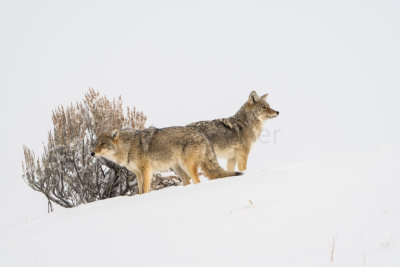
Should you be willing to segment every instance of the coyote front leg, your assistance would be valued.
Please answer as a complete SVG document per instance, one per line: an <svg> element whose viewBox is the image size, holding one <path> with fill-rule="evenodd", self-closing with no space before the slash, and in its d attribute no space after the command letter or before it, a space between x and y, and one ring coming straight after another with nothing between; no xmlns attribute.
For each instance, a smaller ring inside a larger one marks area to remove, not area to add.
<svg viewBox="0 0 400 267"><path fill-rule="evenodd" d="M236 163L237 162L236 157L234 157L229 159L228 158L227 165L227 170L230 171L234 171Z"/></svg>
<svg viewBox="0 0 400 267"><path fill-rule="evenodd" d="M238 168L240 172L241 172L247 169L247 161L249 152L244 151L240 153L239 152L238 161Z"/></svg>
<svg viewBox="0 0 400 267"><path fill-rule="evenodd" d="M142 194L143 192L143 176L141 172L135 172L136 177L137 181L137 183L139 194Z"/></svg>

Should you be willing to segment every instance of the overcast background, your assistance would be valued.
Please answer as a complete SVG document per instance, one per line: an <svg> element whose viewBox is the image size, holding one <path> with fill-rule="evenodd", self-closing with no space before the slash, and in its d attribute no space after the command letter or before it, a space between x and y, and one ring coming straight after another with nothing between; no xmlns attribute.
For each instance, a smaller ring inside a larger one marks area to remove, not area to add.
<svg viewBox="0 0 400 267"><path fill-rule="evenodd" d="M266 123L263 137L255 145L249 159L249 170L264 168L272 164L285 164L353 150L375 149L388 144L399 144L400 128L399 118L400 76L400 5L397 1L121 1L7 1L1 0L0 5L0 114L1 118L0 229L45 215L47 211L46 199L28 187L21 178L22 144L33 148L39 156L51 125L51 111L58 106L81 100L90 86L111 98L122 95L125 105L135 106L148 116L148 125L160 127L185 124L195 121L232 116L246 100L252 89L262 94L268 92L270 105L281 113L279 117Z"/></svg>

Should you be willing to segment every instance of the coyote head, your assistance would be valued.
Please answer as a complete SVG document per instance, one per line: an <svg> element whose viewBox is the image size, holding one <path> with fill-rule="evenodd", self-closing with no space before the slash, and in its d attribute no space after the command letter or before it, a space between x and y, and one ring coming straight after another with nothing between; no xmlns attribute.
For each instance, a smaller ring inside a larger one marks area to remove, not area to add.
<svg viewBox="0 0 400 267"><path fill-rule="evenodd" d="M119 131L118 129L114 129L113 131L106 133L101 134L98 139L97 142L96 146L91 155L95 157L103 157L112 161L115 157L116 151L117 153L119 149L117 143L118 143L119 135Z"/></svg>
<svg viewBox="0 0 400 267"><path fill-rule="evenodd" d="M258 95L255 91L252 91L249 96L249 98L245 105L244 106L244 110L245 108L247 114L251 114L259 120L264 121L270 118L274 118L274 117L278 116L279 112L271 108L269 104L266 101L268 94L266 94L260 97Z"/></svg>

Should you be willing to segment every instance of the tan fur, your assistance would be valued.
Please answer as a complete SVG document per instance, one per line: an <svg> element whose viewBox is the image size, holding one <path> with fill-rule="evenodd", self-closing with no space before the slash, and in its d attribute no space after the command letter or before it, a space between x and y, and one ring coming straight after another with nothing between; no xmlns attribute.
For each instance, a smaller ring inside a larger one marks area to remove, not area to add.
<svg viewBox="0 0 400 267"><path fill-rule="evenodd" d="M206 176L211 179L226 177L240 174L241 173L230 171L226 171L220 167L216 159L216 156L211 145L206 137L197 131L184 127L171 127L161 129L151 128L144 130L114 130L100 135L92 155L98 157L103 157L125 167L137 175L138 183L139 193L145 193L150 191L151 179L153 173L172 169L179 175L185 185L190 183L190 178L195 183L199 183L198 168L201 167Z"/></svg>
<svg viewBox="0 0 400 267"><path fill-rule="evenodd" d="M244 171L247 167L247 161L249 153L253 144L260 135L263 127L264 122L268 119L278 116L279 112L272 109L266 101L267 94L260 97L254 90L250 94L248 99L235 115L231 117L209 121L201 121L187 125L187 127L198 131L204 134L210 142L217 156L223 158L227 159L227 171L233 171L237 163L239 171Z"/></svg>

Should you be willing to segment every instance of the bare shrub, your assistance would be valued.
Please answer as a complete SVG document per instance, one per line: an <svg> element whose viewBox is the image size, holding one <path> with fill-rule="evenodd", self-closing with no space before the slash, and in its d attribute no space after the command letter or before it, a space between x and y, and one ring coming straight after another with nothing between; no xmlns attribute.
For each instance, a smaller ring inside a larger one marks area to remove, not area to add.
<svg viewBox="0 0 400 267"><path fill-rule="evenodd" d="M65 108L61 106L54 110L52 116L53 130L48 133L47 145L44 145L44 154L37 159L34 152L25 146L23 148L25 160L22 165L23 171L22 177L31 188L44 194L48 200L48 210L52 212L53 208L52 202L67 208L102 199L126 195L132 195L138 192L136 178L134 174L114 163L103 158L97 160L89 155L95 145L96 137L99 133L117 128L124 128L143 129L146 121L146 116L135 109L123 109L121 97L111 101L90 88L83 101L71 105ZM172 185L171 181L165 185Z"/></svg>
<svg viewBox="0 0 400 267"><path fill-rule="evenodd" d="M156 174L154 174L153 177L151 187L152 190L158 190L166 187L179 185L181 184L181 180L174 174L170 175L166 174L167 175L162 175L158 173Z"/></svg>

